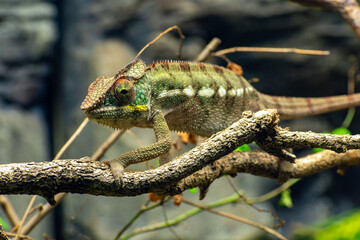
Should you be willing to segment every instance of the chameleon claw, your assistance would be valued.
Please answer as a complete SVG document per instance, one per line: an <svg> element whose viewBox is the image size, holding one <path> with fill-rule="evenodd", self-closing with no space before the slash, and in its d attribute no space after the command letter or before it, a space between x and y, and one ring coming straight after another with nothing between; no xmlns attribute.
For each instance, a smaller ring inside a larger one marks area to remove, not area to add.
<svg viewBox="0 0 360 240"><path fill-rule="evenodd" d="M121 187L123 184L123 179L124 167L119 161L115 160L104 160L103 163L109 166L115 181L116 185L119 187Z"/></svg>

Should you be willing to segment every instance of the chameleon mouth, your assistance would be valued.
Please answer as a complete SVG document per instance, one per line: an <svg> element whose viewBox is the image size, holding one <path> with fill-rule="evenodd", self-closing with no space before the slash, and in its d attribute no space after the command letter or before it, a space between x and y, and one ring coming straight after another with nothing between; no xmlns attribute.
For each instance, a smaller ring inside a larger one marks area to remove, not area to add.
<svg viewBox="0 0 360 240"><path fill-rule="evenodd" d="M85 111L85 115L86 114L88 118L93 119L97 119L104 118L116 115L119 115L115 113L123 112L122 107L112 106L109 107L93 108Z"/></svg>
<svg viewBox="0 0 360 240"><path fill-rule="evenodd" d="M89 120L91 120L103 125L111 127L117 129L127 129L135 126L142 127L151 127L151 125L148 121L149 117L149 111L147 106L143 105L138 105L136 106L111 106L103 107L92 109L87 110L85 113Z"/></svg>
<svg viewBox="0 0 360 240"><path fill-rule="evenodd" d="M85 114L90 118L93 119L108 118L123 117L128 118L125 116L130 116L137 113L144 113L148 111L148 107L145 105L141 105L131 106L127 105L125 106L110 106L98 108L94 108L92 109L86 110Z"/></svg>
<svg viewBox="0 0 360 240"><path fill-rule="evenodd" d="M114 106L111 106L107 107L95 108L87 110L86 109L86 113L96 114L99 113L108 112L112 112L120 110L123 107Z"/></svg>

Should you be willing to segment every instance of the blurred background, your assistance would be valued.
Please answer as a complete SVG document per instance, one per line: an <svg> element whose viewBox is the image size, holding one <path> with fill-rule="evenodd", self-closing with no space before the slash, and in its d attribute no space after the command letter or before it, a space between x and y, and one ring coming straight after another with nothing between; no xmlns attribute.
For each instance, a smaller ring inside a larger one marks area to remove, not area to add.
<svg viewBox="0 0 360 240"><path fill-rule="evenodd" d="M238 46L267 47L292 47L308 49L328 50L332 53L328 56L310 56L290 54L236 53L227 56L234 62L242 66L245 78L259 80L252 85L265 94L292 96L327 96L347 93L348 72L351 67L357 65L360 48L359 41L339 16L329 11L304 7L285 0L198 0L194 1L156 0L151 1L131 0L60 0L56 1L34 0L0 0L0 164L15 162L50 161L86 116L79 107L86 95L88 86L98 76L111 76L131 61L141 48L169 26L178 25L186 36L181 57L185 60L193 60L213 37L221 38L220 49ZM286 225L278 231L289 238L298 230L345 212L353 211L360 206L360 192L357 184L360 180L360 167L353 167L342 177L333 169L305 178L291 188L293 208L283 208L278 205L279 197L259 205L286 220ZM99 197L74 194L68 196L65 201L34 230L31 236L40 240L43 232L57 239L84 239L84 234L91 239L113 239L118 231L124 226L146 201L147 196L123 198ZM183 239L266 239L267 234L252 227L207 213L201 213L174 228ZM77 158L91 155L112 131L107 128L91 122L62 158ZM343 111L314 117L282 122L282 126L288 126L292 130L311 130L315 132L331 131L341 125L348 111ZM148 64L160 59L175 59L178 46L178 35L175 31L170 33L146 50L140 58ZM247 197L259 196L278 186L274 180L240 174L232 180L238 189L243 189ZM258 212L245 205L225 206L222 210L271 226L275 221L269 214ZM233 193L226 180L220 179L212 183L208 195L202 203L208 203ZM126 133L104 158L109 160L121 153L138 147L138 142ZM135 223L134 228L165 220L161 208L144 216ZM167 228L159 231L137 236L133 239L176 239ZM20 216L25 210L29 196L11 196L11 201L16 207ZM155 141L152 130L134 129L134 133L146 144ZM174 207L170 202L165 208L170 219L191 208L187 206ZM354 135L360 132L360 116L357 112L349 129ZM194 201L199 195L185 192L184 197ZM210 62L225 66L225 61L218 59ZM298 152L298 156L311 153L311 149ZM6 218L0 209L0 216L6 223ZM39 196L36 202L45 202Z"/></svg>

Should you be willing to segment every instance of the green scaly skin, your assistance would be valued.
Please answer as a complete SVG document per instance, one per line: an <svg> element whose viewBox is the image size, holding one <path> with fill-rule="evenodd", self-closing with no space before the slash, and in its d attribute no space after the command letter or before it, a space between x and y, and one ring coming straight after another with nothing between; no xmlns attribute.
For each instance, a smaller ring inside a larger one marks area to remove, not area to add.
<svg viewBox="0 0 360 240"><path fill-rule="evenodd" d="M156 136L157 142L123 154L112 160L103 161L110 166L116 182L121 185L122 171L129 165L152 159L166 154L171 148L170 130L188 132L196 135L208 137L215 133L224 129L239 119L244 111L256 111L267 108L276 108L282 119L288 119L319 114L359 105L360 101L360 94L338 96L323 98L300 98L268 96L257 91L241 76L232 71L219 66L204 63L167 61L153 63L147 67L140 59L123 68L115 77L100 77L90 85L88 94L81 106L81 110L86 110L86 114L89 119L117 129L125 129L133 127L153 128Z"/></svg>

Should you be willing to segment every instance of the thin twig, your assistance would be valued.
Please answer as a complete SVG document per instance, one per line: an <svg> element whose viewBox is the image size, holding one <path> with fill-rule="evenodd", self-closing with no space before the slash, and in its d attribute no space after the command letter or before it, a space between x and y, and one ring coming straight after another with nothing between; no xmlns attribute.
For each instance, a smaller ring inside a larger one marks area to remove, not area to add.
<svg viewBox="0 0 360 240"><path fill-rule="evenodd" d="M300 180L301 179L290 179L277 188L261 196L253 198L247 199L247 202L251 204L255 203L264 202L273 198L278 195L284 191L288 189Z"/></svg>
<svg viewBox="0 0 360 240"><path fill-rule="evenodd" d="M30 237L26 235L19 235L18 237L21 239L35 240L35 239ZM18 234L17 233L5 232L4 232L7 236L14 237Z"/></svg>
<svg viewBox="0 0 360 240"><path fill-rule="evenodd" d="M10 221L10 223L13 225L11 226L16 226L19 222L20 220L13 206L7 197L5 196L0 195L0 204L3 210Z"/></svg>
<svg viewBox="0 0 360 240"><path fill-rule="evenodd" d="M328 55L331 53L328 51L314 50L310 50L294 48L277 48L257 47L233 47L231 48L225 49L212 53L213 58L214 57L219 57L230 53L239 52L253 52L274 53L292 53L310 55Z"/></svg>
<svg viewBox="0 0 360 240"><path fill-rule="evenodd" d="M116 141L125 131L126 130L116 130L118 131L114 131L102 144L95 152L92 156L91 159L94 161L98 161L105 153Z"/></svg>
<svg viewBox="0 0 360 240"><path fill-rule="evenodd" d="M86 126L89 121L86 117L77 129L68 140L59 151L54 158L54 160L55 160L59 159L66 150L72 143L77 137L81 132L85 126Z"/></svg>
<svg viewBox="0 0 360 240"><path fill-rule="evenodd" d="M40 203L30 209L29 214L29 215L35 212L36 211L40 210L43 206L44 205Z"/></svg>
<svg viewBox="0 0 360 240"><path fill-rule="evenodd" d="M150 206L143 205L140 209L132 218L118 233L114 239L119 239L122 235L135 221L137 219L145 212L155 208L166 202L170 200L171 198L168 197L163 200L163 203L161 202L156 203Z"/></svg>
<svg viewBox="0 0 360 240"><path fill-rule="evenodd" d="M288 240L284 236L272 229L268 227L257 223L247 219L237 216L224 212L215 210L204 205L203 205L183 199L182 202L183 202L189 205L200 208L209 212L225 217L244 223L257 228L264 231L268 232L268 233L273 235L280 239L284 240Z"/></svg>
<svg viewBox="0 0 360 240"><path fill-rule="evenodd" d="M168 218L166 213L165 204L164 206L163 201L161 201L162 203L161 208L162 206L162 211L164 219L166 224L168 224ZM168 225L168 228L170 232L174 235L176 239L180 240L182 239L176 232L172 227L171 225Z"/></svg>
<svg viewBox="0 0 360 240"><path fill-rule="evenodd" d="M238 192L236 188L232 182L229 176L227 176L227 180L229 184L234 191L243 202L244 203L248 205L254 209L259 212L265 212L271 215L274 220L279 222L274 227L274 229L277 229L285 224L285 221L276 215L275 215L273 211L266 209L259 208L249 201L245 195Z"/></svg>
<svg viewBox="0 0 360 240"><path fill-rule="evenodd" d="M67 194L65 193L58 193L54 198L56 202L57 200L56 205L52 206L48 203L41 207L39 212L29 220L29 222L25 225L23 230L22 231L18 231L18 234L22 234L26 235L30 233L30 232L47 214L52 211L53 208L59 204L59 200L60 201L65 198ZM72 143L78 136L82 131L89 121L86 117L81 124L59 151L54 158L54 160L55 160L59 159ZM37 196L34 196L34 202L36 197ZM23 218L26 217L24 218L28 217L24 215Z"/></svg>
<svg viewBox="0 0 360 240"><path fill-rule="evenodd" d="M0 240L10 240L9 236L3 231L2 226L0 223Z"/></svg>
<svg viewBox="0 0 360 240"><path fill-rule="evenodd" d="M180 28L176 25L170 27L161 33L155 38L150 42L145 45L139 52L134 59L134 61L142 54L144 50L148 48L148 47L154 43L160 38L167 33L175 29L178 31L180 39L179 48L177 54L177 58L180 58L181 54L182 44L185 37L182 32Z"/></svg>
<svg viewBox="0 0 360 240"><path fill-rule="evenodd" d="M17 240L18 239L20 234L22 230L22 228L26 218L27 217L30 210L34 202L35 202L36 196L33 196L30 201L24 214L20 222L19 223L17 230L17 235L15 236L15 240Z"/></svg>
<svg viewBox="0 0 360 240"><path fill-rule="evenodd" d="M88 236L80 232L79 232L73 228L73 224L76 219L80 213L84 208L87 204L88 200L89 202L90 197L88 194L85 199L77 209L75 213L71 216L68 224L69 228L68 226L70 232L79 236L79 238L81 238L86 240L90 240L92 239Z"/></svg>
<svg viewBox="0 0 360 240"><path fill-rule="evenodd" d="M218 48L218 47L221 43L221 40L218 38L213 38L206 46L197 57L195 60L197 62L201 62L206 60L211 54L214 50Z"/></svg>
<svg viewBox="0 0 360 240"><path fill-rule="evenodd" d="M44 204L44 205L39 212L31 218L23 228L21 234L25 235L29 234L36 225L62 201L67 195L66 193L59 193L54 197L56 202L56 205L52 206L48 203Z"/></svg>
<svg viewBox="0 0 360 240"><path fill-rule="evenodd" d="M135 134L130 130L126 130L126 133L132 137L136 140L139 146L143 146L144 144L144 143L140 138L135 135L137 134Z"/></svg>
<svg viewBox="0 0 360 240"><path fill-rule="evenodd" d="M358 59L354 56L353 55L351 59L350 59L352 62L352 64L348 71L348 93L349 95L354 93L355 92L356 76L357 70L358 72L359 64ZM350 108L349 108L346 116L341 126L345 128L348 128L353 120L356 111L356 107L352 107Z"/></svg>
<svg viewBox="0 0 360 240"><path fill-rule="evenodd" d="M205 210L201 208L194 208L180 215L173 219L166 221L168 222L163 222L150 225L140 228L138 228L133 232L120 239L127 239L133 236L138 234L161 229L165 228L169 226L174 226L199 213ZM290 187L299 180L290 180L279 187L261 196L253 198L248 199L248 203L252 204L266 201L271 199ZM208 208L214 208L223 206L229 204L235 203L239 203L240 201L239 195L244 194L239 191L232 195L218 200L214 202L207 205Z"/></svg>

